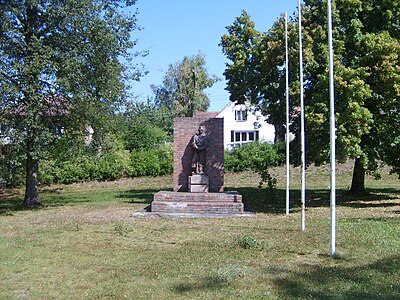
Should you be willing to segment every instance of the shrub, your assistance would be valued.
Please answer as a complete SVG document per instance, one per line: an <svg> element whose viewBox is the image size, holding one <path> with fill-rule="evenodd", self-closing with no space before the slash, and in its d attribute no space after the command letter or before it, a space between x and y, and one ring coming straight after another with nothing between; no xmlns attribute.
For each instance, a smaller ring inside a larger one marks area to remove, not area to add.
<svg viewBox="0 0 400 300"><path fill-rule="evenodd" d="M173 174L173 145L171 144L167 145L161 146L157 149L159 161L160 161L160 171L159 175Z"/></svg>
<svg viewBox="0 0 400 300"><path fill-rule="evenodd" d="M258 241L253 238L249 236L243 236L238 238L237 238L236 242L239 247L245 249L249 249L256 248L258 245Z"/></svg>
<svg viewBox="0 0 400 300"><path fill-rule="evenodd" d="M83 140L78 142L70 140L68 136L62 137L58 143L49 151L51 155L49 159L45 160L40 163L40 181L43 183L60 183L67 184L84 180L113 180L127 176L130 172L131 167L130 152L124 149L122 141L114 135L107 135L103 141L103 147L98 152L84 144Z"/></svg>
<svg viewBox="0 0 400 300"><path fill-rule="evenodd" d="M173 152L172 145L165 145L159 147L155 149L147 150L141 150L133 151L131 155L132 166L130 176L134 177L145 176L158 176L162 175L171 174L173 170Z"/></svg>
<svg viewBox="0 0 400 300"><path fill-rule="evenodd" d="M131 162L130 155L129 151L125 150L119 149L102 154L97 160L96 176L92 179L101 180L113 180L125 177L127 177L131 171Z"/></svg>
<svg viewBox="0 0 400 300"><path fill-rule="evenodd" d="M40 182L45 184L58 183L67 184L75 182L90 180L113 180L130 176L134 177L145 176L158 176L172 173L173 167L173 149L172 145L165 145L149 150L138 150L131 152L125 149L121 139L114 135L106 135L102 142L102 147L98 150L93 149L85 145L82 140L80 143L68 141L63 137L56 146L49 150L50 155L49 159L45 160L40 163Z"/></svg>
<svg viewBox="0 0 400 300"><path fill-rule="evenodd" d="M246 170L252 170L260 174L261 178L260 186L267 181L268 187L274 188L276 180L269 174L268 169L274 167L284 164L284 144L273 144L257 142L253 142L244 145L231 151L225 151L225 171L238 172Z"/></svg>
<svg viewBox="0 0 400 300"><path fill-rule="evenodd" d="M133 151L131 157L132 165L131 174L129 174L133 177L148 176L157 176L160 171L159 161L157 156L154 150L141 150L137 151Z"/></svg>
<svg viewBox="0 0 400 300"><path fill-rule="evenodd" d="M0 186L14 187L23 184L25 177L25 157L23 151L19 145L13 145L11 144L3 145L0 140Z"/></svg>

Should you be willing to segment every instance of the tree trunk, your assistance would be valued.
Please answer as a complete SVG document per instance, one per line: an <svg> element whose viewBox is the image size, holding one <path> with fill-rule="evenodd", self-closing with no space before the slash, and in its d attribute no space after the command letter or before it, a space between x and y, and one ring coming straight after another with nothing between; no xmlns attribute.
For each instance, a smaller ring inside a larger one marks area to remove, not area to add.
<svg viewBox="0 0 400 300"><path fill-rule="evenodd" d="M285 134L286 132L284 128L283 124L274 124L275 130L275 134L274 143L280 142L284 142L285 140Z"/></svg>
<svg viewBox="0 0 400 300"><path fill-rule="evenodd" d="M27 149L28 149L26 165L26 183L25 196L23 206L28 208L37 206L41 205L39 200L38 181L37 177L38 173L39 164L38 160L33 158L30 151L34 143L28 141L28 145Z"/></svg>
<svg viewBox="0 0 400 300"><path fill-rule="evenodd" d="M362 164L361 159L362 158L356 158L355 160L353 172L352 182L350 192L352 194L361 194L365 192L365 173L366 171Z"/></svg>

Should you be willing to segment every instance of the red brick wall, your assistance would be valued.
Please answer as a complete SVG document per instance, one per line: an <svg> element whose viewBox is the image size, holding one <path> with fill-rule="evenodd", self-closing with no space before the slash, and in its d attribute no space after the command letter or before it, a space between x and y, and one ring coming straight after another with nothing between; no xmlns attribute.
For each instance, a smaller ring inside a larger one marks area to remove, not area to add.
<svg viewBox="0 0 400 300"><path fill-rule="evenodd" d="M197 114L192 118L177 118L174 122L174 172L173 176L174 186L174 191L179 192L188 192L188 178L191 174L191 160L193 155L193 151L190 142L192 137L197 131L200 125L204 126L205 132L208 136L208 148L206 151L206 168L205 173L209 178L209 192L223 192L224 188L224 158L223 135L223 119L219 118L214 118L217 114L213 112L202 112Z"/></svg>

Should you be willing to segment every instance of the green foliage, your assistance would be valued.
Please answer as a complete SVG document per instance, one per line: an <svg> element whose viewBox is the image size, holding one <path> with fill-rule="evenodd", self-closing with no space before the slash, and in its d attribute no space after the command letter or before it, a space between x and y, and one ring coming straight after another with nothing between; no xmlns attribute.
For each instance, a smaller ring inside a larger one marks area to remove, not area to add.
<svg viewBox="0 0 400 300"><path fill-rule="evenodd" d="M226 171L237 172L245 170L253 170L261 175L260 187L265 181L270 189L275 188L276 181L269 173L268 168L275 167L284 164L284 144L271 144L267 143L253 142L244 145L231 151L225 151L225 162L224 166Z"/></svg>
<svg viewBox="0 0 400 300"><path fill-rule="evenodd" d="M168 174L171 174L173 170L173 152L172 145L168 145L150 150L143 150L133 151L131 156L132 164L132 168L130 176L134 177L145 176L156 176Z"/></svg>
<svg viewBox="0 0 400 300"><path fill-rule="evenodd" d="M361 174L375 171L380 160L393 166L393 171L400 173L399 161L394 150L399 144L393 141L400 133L400 125L398 109L400 105L400 28L398 22L400 14L400 7L397 0L379 1L367 1L350 0L333 2L335 93L335 106L337 130L337 158L343 162L350 158L358 158L361 163ZM242 103L248 100L261 108L272 124L284 124L285 99L285 28L283 18L278 19L270 30L263 32L255 31L255 25L245 11L241 16L235 19L233 25L227 27L228 34L223 36L220 44L229 61L225 73L232 100L237 100ZM304 87L306 131L306 162L320 164L329 161L329 86L326 0L305 0L303 7L303 31ZM292 108L299 105L299 53L298 18L294 15L289 21L288 28L290 72L290 104ZM298 120L294 117L291 128L296 134L296 140L291 145L291 153L300 153L297 141L300 137ZM295 164L299 163L299 155L293 155L292 160ZM278 137L285 137L276 125L276 133Z"/></svg>
<svg viewBox="0 0 400 300"><path fill-rule="evenodd" d="M242 11L241 15L235 19L233 25L226 26L228 33L222 36L220 45L227 58L231 60L232 63L228 64L224 74L228 82L227 84L227 88L230 92L230 100L245 103L250 96L253 100L258 91L257 90L258 87L254 84L255 77L254 70L256 61L255 58L257 47L260 41L261 33L255 30L255 25L253 21L251 21L250 16L246 11Z"/></svg>
<svg viewBox="0 0 400 300"><path fill-rule="evenodd" d="M118 136L109 134L105 136L100 152L85 145L83 139L79 142L77 136L73 139L64 135L59 141L51 150L52 154L50 158L41 162L39 178L40 182L45 184L56 183L60 183L67 184L76 182L96 180L100 181L113 180L126 177L154 176L158 176L172 173L173 167L172 161L173 153L173 149L172 145L166 145L148 150L135 150L131 152L124 149L122 139Z"/></svg>
<svg viewBox="0 0 400 300"><path fill-rule="evenodd" d="M137 29L136 12L128 16L126 8L133 5L135 1L79 1L75 0L57 1L44 0L40 1L0 1L0 92L0 115L4 116L18 135L14 142L21 144L25 151L25 161L27 168L25 206L35 205L39 203L36 175L39 160L44 158L43 154L55 137L50 130L54 125L75 128L91 125L99 131L103 122L113 116L114 112L125 99L128 81L137 80L143 71L131 64L133 56L140 54L132 51L136 43L131 41L131 32Z"/></svg>
<svg viewBox="0 0 400 300"><path fill-rule="evenodd" d="M98 166L97 173L94 179L99 180L113 180L125 177L130 173L131 166L130 161L130 153L126 150L116 149L115 151L111 151L107 153L102 154L97 161Z"/></svg>
<svg viewBox="0 0 400 300"><path fill-rule="evenodd" d="M125 113L121 117L121 125L120 129L124 136L125 146L128 151L141 150L153 149L164 144L172 139L172 121L173 119L169 111L156 106L149 102L145 103L140 103L130 104L127 108Z"/></svg>
<svg viewBox="0 0 400 300"><path fill-rule="evenodd" d="M222 36L220 45L224 53L230 61L227 65L224 74L227 81L227 89L230 93L230 101L237 101L242 104L250 101L261 109L264 115L268 116L268 121L275 126L276 141L282 141L284 138L284 129L282 125L285 123L285 76L284 61L285 53L284 42L285 38L284 31L284 23L281 17L275 24L276 27L269 32L265 33L260 32L255 29L255 25L250 16L246 11L242 11L241 15L235 19L232 25L226 26L228 33ZM291 69L291 84L296 88L295 76L296 74L294 52L289 54L293 68L293 72ZM290 42L294 44L294 36L290 35Z"/></svg>
<svg viewBox="0 0 400 300"><path fill-rule="evenodd" d="M195 111L206 111L209 106L209 100L207 95L204 90L212 86L215 82L219 80L216 76L210 76L207 72L205 58L201 53L190 57L189 56L185 56L182 61L170 65L168 70L165 75L161 86L151 86L155 95L155 101L158 106L167 108L172 111L173 115L176 117L191 117Z"/></svg>
<svg viewBox="0 0 400 300"><path fill-rule="evenodd" d="M123 142L114 135L107 135L100 152L96 154L94 150L84 144L83 140L78 144L76 140L72 141L66 136L61 138L59 142L52 150L52 157L41 162L40 167L40 176L39 178L42 183L70 183L88 180L113 180L127 176L130 172L131 166L130 155L129 151L123 149Z"/></svg>
<svg viewBox="0 0 400 300"><path fill-rule="evenodd" d="M24 181L24 174L25 170L24 165L25 162L22 149L12 145L0 145L0 185L4 185L10 187L20 186Z"/></svg>

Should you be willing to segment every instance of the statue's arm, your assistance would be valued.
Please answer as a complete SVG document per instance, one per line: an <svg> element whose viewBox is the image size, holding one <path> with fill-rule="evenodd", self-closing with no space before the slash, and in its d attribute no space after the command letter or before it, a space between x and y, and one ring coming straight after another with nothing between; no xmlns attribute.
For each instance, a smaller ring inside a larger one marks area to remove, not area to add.
<svg viewBox="0 0 400 300"><path fill-rule="evenodd" d="M198 146L196 142L196 138L195 134L192 138L191 143L193 148L198 149Z"/></svg>

